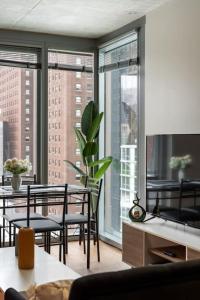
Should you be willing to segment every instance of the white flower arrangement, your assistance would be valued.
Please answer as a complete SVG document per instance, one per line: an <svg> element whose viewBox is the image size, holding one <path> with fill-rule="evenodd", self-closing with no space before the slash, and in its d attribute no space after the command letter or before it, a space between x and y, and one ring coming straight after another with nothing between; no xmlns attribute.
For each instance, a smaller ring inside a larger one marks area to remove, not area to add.
<svg viewBox="0 0 200 300"><path fill-rule="evenodd" d="M15 174L20 174L31 171L32 167L31 163L26 159L23 160L15 158L13 158L5 161L4 165L4 169L9 172Z"/></svg>
<svg viewBox="0 0 200 300"><path fill-rule="evenodd" d="M190 154L186 154L188 155L177 157L171 157L169 164L170 168L173 169L184 169L192 163L192 159Z"/></svg>

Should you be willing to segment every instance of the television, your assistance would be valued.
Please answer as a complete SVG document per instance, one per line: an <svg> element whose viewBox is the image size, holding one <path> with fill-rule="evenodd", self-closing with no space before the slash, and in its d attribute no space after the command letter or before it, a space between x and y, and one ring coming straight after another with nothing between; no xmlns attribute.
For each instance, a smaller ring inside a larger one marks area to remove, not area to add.
<svg viewBox="0 0 200 300"><path fill-rule="evenodd" d="M194 227L200 228L200 134L162 134L158 135L150 135L146 137L146 206L147 212L159 217L184 224Z"/></svg>

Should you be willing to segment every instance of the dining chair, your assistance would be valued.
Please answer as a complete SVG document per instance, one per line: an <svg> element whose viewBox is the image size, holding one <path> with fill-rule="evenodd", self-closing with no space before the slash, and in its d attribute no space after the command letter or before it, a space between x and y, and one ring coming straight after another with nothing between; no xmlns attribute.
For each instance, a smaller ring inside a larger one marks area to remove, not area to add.
<svg viewBox="0 0 200 300"><path fill-rule="evenodd" d="M26 211L24 212L20 212L16 211L16 208L14 208L14 212L12 208L10 208L6 209L6 207L5 202L10 200L8 199L4 199L3 202L3 245L5 245L5 237L6 223L7 220L8 224L9 244L10 247L12 243L12 222L22 220L26 219ZM22 185L33 185L37 184L37 179L35 174L33 175L27 175L21 176L22 180ZM2 175L2 186L11 186L11 180L12 176ZM30 217L32 219L36 219L41 218L41 214L36 213L36 205L33 209L33 212L31 212ZM21 209L22 207L22 202L24 202L24 199L18 199L17 201L21 203Z"/></svg>
<svg viewBox="0 0 200 300"><path fill-rule="evenodd" d="M90 192L91 199L90 216L90 232L94 237L94 241L98 242L97 243L97 253L98 261L100 261L99 233L98 214L100 196L101 192L102 184L102 178L98 183L95 179L88 177L86 180L86 187L89 188ZM68 253L68 227L72 225L79 225L80 227L80 231L79 233L84 243L84 253L86 253L85 250L85 234L87 235L88 234L87 229L88 219L88 215L86 211L87 199L86 201L85 196L84 194L84 199L78 203L83 204L81 213L78 214L74 213L68 213L68 206L71 205L76 204L76 206L78 202L73 203L73 204L68 202L66 207L65 222L66 232L65 230L66 235L65 239L66 245L66 253ZM57 214L58 215L50 216L51 219L55 221L59 224L61 223L61 216Z"/></svg>
<svg viewBox="0 0 200 300"><path fill-rule="evenodd" d="M178 209L177 218L181 221L185 222L185 219L189 225L190 222L196 221L200 222L200 207L198 204L198 196L199 190L200 180L192 180L182 179L180 183L179 198Z"/></svg>
<svg viewBox="0 0 200 300"><path fill-rule="evenodd" d="M67 204L68 190L68 185L67 184L63 185L55 185L33 186L27 186L27 214L26 219L22 220L15 221L13 222L14 230L14 238L16 235L16 228L30 227L34 230L35 234L44 234L45 236L44 246L46 251L50 254L51 246L54 245L59 245L59 259L61 262L61 253L63 248L63 263L66 264L65 253L65 213ZM35 206L38 207L42 207L57 206L61 207L62 214L61 215L61 221L59 224L53 220L47 217L41 215L41 219L32 219L30 209ZM58 242L51 243L51 232L60 232L60 238Z"/></svg>

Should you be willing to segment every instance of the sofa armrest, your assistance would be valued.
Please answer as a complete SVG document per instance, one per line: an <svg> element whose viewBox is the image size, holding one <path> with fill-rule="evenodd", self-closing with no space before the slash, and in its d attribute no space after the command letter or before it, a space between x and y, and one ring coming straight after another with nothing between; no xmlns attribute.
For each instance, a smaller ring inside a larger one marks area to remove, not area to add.
<svg viewBox="0 0 200 300"><path fill-rule="evenodd" d="M25 300L25 299L19 292L12 288L8 288L10 289L7 289L4 296L4 300Z"/></svg>

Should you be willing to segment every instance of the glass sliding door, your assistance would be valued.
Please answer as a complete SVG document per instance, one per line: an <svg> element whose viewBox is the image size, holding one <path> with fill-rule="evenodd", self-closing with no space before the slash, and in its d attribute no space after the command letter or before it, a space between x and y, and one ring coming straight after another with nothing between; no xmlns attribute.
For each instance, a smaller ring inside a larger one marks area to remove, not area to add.
<svg viewBox="0 0 200 300"><path fill-rule="evenodd" d="M114 159L110 169L106 172L104 190L105 188L104 199L104 225L101 233L113 241L121 242L121 228L122 220L128 219L128 212L132 204L132 201L138 188L138 96L138 77L137 54L137 34L134 34L130 37L120 42L101 49L100 54L100 88L102 87L104 91L103 95L100 100L104 103L105 118L104 141L104 152L106 156L111 155Z"/></svg>

